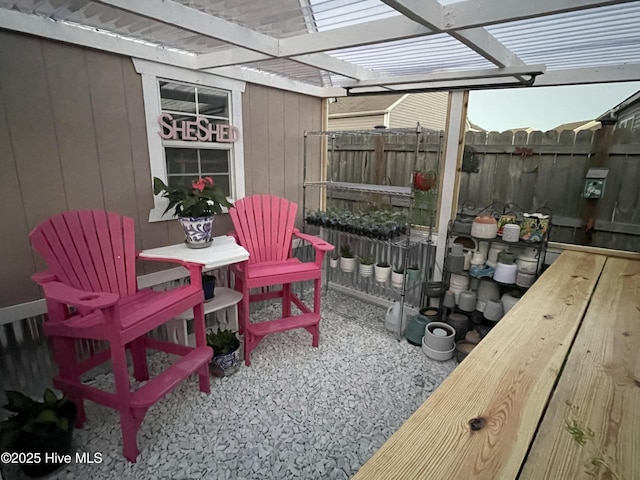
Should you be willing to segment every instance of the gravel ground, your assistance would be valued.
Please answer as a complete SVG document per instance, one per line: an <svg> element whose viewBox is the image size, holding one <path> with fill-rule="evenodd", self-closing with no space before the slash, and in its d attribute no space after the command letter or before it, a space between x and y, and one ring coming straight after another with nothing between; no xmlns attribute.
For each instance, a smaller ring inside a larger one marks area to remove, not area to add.
<svg viewBox="0 0 640 480"><path fill-rule="evenodd" d="M253 352L251 367L242 366L236 375L225 378L212 378L212 392L205 395L198 390L197 379L194 375L149 410L138 433L138 445L141 452L135 465L126 461L121 452L121 432L116 411L86 401L87 421L83 429L75 431L74 442L79 452L102 453L103 461L98 464L72 464L47 477L51 479L215 479L348 479L417 408L455 367L455 361L438 362L428 359L419 348L343 316L339 311L348 311L374 323L382 323L385 312L383 308L331 291L324 295L320 348L311 348L311 335L303 329L267 336ZM149 365L152 376L167 367L168 359L162 352L150 357ZM254 314L252 318L275 318L280 307L270 306ZM92 383L103 388L113 384L111 374L96 377Z"/></svg>

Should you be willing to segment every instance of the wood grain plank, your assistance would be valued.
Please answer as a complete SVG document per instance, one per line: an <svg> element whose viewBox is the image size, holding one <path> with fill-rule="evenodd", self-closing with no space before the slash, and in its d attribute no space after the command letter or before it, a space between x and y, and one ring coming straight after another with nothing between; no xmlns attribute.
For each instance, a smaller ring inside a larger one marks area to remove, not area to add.
<svg viewBox="0 0 640 480"><path fill-rule="evenodd" d="M569 479L588 478L584 463L600 450L606 460L610 457L616 476L603 467L599 478L640 479L640 462L637 457L640 446L640 308L640 261L609 257L577 337L521 475L520 479ZM565 418L577 421L583 428L590 427L595 433L594 441L580 447L565 428ZM565 401L578 409L572 413Z"/></svg>
<svg viewBox="0 0 640 480"><path fill-rule="evenodd" d="M33 252L28 241L16 241L17 238L26 239L29 232L26 216L25 206L21 194L19 179L10 136L7 116L1 81L0 84L0 160L0 205L11 205L11 208L5 208L2 215L3 223L12 227L0 229L0 243L3 247L0 259L3 274L2 285L0 292L0 308L24 301L37 299L40 295L39 288L30 278L30 274L36 271ZM0 42L4 34L0 32Z"/></svg>
<svg viewBox="0 0 640 480"><path fill-rule="evenodd" d="M564 252L523 297L427 400L358 472L353 479L448 479L457 480L465 478L494 480L515 478L526 454L557 377L607 257L575 252ZM485 425L477 431L470 430L471 419L483 419Z"/></svg>
<svg viewBox="0 0 640 480"><path fill-rule="evenodd" d="M60 157L61 170L69 209L105 209L96 142L96 131L93 119L85 54L87 51L71 45L43 41L43 56L50 93L53 121Z"/></svg>

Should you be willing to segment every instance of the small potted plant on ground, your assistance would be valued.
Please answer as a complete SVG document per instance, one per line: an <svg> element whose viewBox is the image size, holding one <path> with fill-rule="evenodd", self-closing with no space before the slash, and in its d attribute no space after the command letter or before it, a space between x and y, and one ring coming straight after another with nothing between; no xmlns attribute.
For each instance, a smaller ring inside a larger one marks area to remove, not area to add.
<svg viewBox="0 0 640 480"><path fill-rule="evenodd" d="M340 249L340 267L343 272L348 273L352 273L355 269L355 256L349 244L343 244Z"/></svg>
<svg viewBox="0 0 640 480"><path fill-rule="evenodd" d="M210 329L207 335L207 345L213 349L214 353L211 363L211 373L217 377L229 376L233 374L237 371L239 363L239 352L240 342L233 331L227 329L223 330L218 329L217 333Z"/></svg>
<svg viewBox="0 0 640 480"><path fill-rule="evenodd" d="M71 447L74 424L77 414L77 406L63 395L61 399L50 389L46 389L44 394L43 401L36 401L17 391L7 391L8 404L4 405L4 409L16 414L1 422L0 427L0 452L18 452L28 454L27 459L31 458L32 462L20 462L20 466L26 475L33 477L39 477L47 475L66 463L62 462L64 455L71 455ZM59 461L45 459L45 455L58 454Z"/></svg>
<svg viewBox="0 0 640 480"><path fill-rule="evenodd" d="M363 255L359 257L360 268L359 266L359 272L361 277L366 278L371 277L373 273L373 266L374 260L373 256L369 255Z"/></svg>

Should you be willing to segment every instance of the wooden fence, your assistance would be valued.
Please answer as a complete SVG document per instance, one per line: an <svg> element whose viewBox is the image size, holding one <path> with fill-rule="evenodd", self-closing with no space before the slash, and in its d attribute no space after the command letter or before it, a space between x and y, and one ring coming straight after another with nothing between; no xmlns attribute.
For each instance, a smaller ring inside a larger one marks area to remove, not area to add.
<svg viewBox="0 0 640 480"><path fill-rule="evenodd" d="M472 200L479 208L495 202L517 204L525 213L545 206L553 212L551 240L569 243L587 243L594 246L640 252L640 131L634 134L627 130L615 130L607 155L594 164L594 158L598 151L597 136L591 131L535 132L467 132L465 139L465 152L461 175L459 205ZM336 132L334 143L329 142L329 156L328 179L336 181L407 186L413 170L438 171L440 167L442 136L438 133L429 133L421 136L416 146L416 133L379 135L356 132ZM604 195L600 200L592 201L590 214L595 220L591 234L586 238L583 227L585 220L585 200L582 195L585 176L590 167L601 166L609 169ZM379 203L386 203L395 207L407 207L409 200L390 197L367 197L347 192L332 192L333 205L366 208Z"/></svg>
<svg viewBox="0 0 640 480"><path fill-rule="evenodd" d="M586 174L590 167L601 166L609 169L604 196L600 199L591 201L595 206L591 212L595 219L589 245L632 251L640 251L640 135L633 136L627 131L616 131L608 148L608 155L598 159L597 165L593 163L595 154L601 155L595 132L583 131L576 134L572 131L526 132L514 132L467 133L465 140L466 150L462 168L459 198L460 204L470 200L480 207L496 202L517 204L525 213L545 207L553 211L553 226L550 239L559 242L580 243L584 237L583 231L585 203L582 193Z"/></svg>
<svg viewBox="0 0 640 480"><path fill-rule="evenodd" d="M443 140L442 132L424 131L419 135L413 129L393 129L395 130L368 133L367 131L349 132L336 132L333 140L328 142L328 160L327 179L333 181L396 186L409 186L412 173L416 170L439 172ZM330 205L335 207L362 210L385 208L399 208L407 210L410 199L389 194L365 194L336 190L330 190L327 195L330 200ZM423 209L416 217L431 218ZM437 189L431 206L435 209Z"/></svg>

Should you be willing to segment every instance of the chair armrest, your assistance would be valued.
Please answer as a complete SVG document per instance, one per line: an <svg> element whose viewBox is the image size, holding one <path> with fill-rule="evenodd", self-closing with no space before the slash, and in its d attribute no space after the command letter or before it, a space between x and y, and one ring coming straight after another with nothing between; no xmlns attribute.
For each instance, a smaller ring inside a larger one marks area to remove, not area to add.
<svg viewBox="0 0 640 480"><path fill-rule="evenodd" d="M335 246L327 242L316 236L302 233L295 227L292 234L301 239L310 243L316 253L315 258L315 264L319 267L321 267L326 252L333 250Z"/></svg>
<svg viewBox="0 0 640 480"><path fill-rule="evenodd" d="M57 281L50 281L41 284L46 298L77 307L89 310L102 309L115 305L120 298L118 294L103 292L93 292L80 290L69 286Z"/></svg>
<svg viewBox="0 0 640 480"><path fill-rule="evenodd" d="M335 246L327 242L316 236L302 233L298 229L294 229L293 234L297 237L310 243L314 249L322 252L326 252L334 250Z"/></svg>

